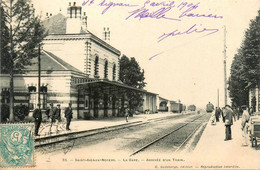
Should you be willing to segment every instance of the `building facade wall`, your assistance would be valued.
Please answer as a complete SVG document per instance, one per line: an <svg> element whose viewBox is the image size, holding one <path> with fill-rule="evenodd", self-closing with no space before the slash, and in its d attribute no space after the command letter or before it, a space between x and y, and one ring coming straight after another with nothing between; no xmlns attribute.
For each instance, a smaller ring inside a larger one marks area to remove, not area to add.
<svg viewBox="0 0 260 170"><path fill-rule="evenodd" d="M55 37L54 35L47 37L46 38L43 43L43 49L47 51L52 53L71 65L78 69L84 73L86 73L85 67L86 53L86 43L85 45L86 40L82 39L74 39L65 35L61 36L56 35L58 36Z"/></svg>
<svg viewBox="0 0 260 170"><path fill-rule="evenodd" d="M144 112L147 110L149 110L151 114L152 113L156 113L157 111L157 96L156 94L144 93L143 96L143 106L139 109L142 109L139 111Z"/></svg>
<svg viewBox="0 0 260 170"><path fill-rule="evenodd" d="M41 81L41 87L46 87L48 92L44 93L46 97L44 101L45 105L45 109L42 105L43 113L49 105L51 103L53 103L55 108L58 103L61 105L62 113L61 117L64 119L64 110L67 106L70 101L75 114L74 116L75 120L77 118L76 114L77 106L77 100L78 94L73 92L71 89L72 85L72 77L76 77L71 72L67 71L55 71L49 75L47 72L42 72ZM33 72L28 73L30 74L22 74L14 76L14 106L22 104L30 107L30 112L29 117L32 117L32 113L33 109L37 107L38 99L38 74ZM2 90L5 89L9 89L9 81L10 83L9 75L1 74L1 86ZM29 87L34 86L37 90L33 92L29 92ZM2 100L2 94L1 97ZM8 104L10 103L5 103Z"/></svg>
<svg viewBox="0 0 260 170"><path fill-rule="evenodd" d="M104 70L105 61L108 61L108 69L107 71L108 75L107 79L113 81L113 66L116 65L115 76L115 81L119 81L119 60L120 56L103 47L102 44L96 42L86 37L90 37L86 33L85 37L82 35L75 36L69 35L52 35L48 37L44 40L44 44L43 49L47 51L52 53L81 71L86 74L91 78L99 78L104 79ZM99 60L98 65L98 76L100 77L95 77L95 60L98 55Z"/></svg>
<svg viewBox="0 0 260 170"><path fill-rule="evenodd" d="M115 81L118 81L119 79L119 56L113 53L96 43L92 41L91 42L91 47L90 54L88 57L88 61L91 62L90 66L91 68L89 73L89 77L92 78L96 77L95 76L95 60L97 56L99 58L98 69L98 74L99 78L104 79L105 61L109 62L108 63L108 69L107 71L108 75L107 79L111 81L113 80L113 68L114 64L116 66L115 75Z"/></svg>

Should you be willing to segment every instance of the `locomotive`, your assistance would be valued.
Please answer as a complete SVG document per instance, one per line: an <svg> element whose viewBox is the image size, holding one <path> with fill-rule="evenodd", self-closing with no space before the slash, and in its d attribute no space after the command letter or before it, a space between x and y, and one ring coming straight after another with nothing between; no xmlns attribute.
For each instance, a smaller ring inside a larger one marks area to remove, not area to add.
<svg viewBox="0 0 260 170"><path fill-rule="evenodd" d="M209 102L206 106L206 111L209 113L213 112L214 108L214 105L213 104Z"/></svg>

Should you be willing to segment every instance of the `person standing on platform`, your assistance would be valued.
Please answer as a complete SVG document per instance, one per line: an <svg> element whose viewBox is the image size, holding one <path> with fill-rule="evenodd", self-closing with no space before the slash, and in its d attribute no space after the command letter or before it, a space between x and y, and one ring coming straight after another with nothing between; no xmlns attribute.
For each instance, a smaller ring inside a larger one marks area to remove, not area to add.
<svg viewBox="0 0 260 170"><path fill-rule="evenodd" d="M61 121L61 111L60 104L57 104L57 106L54 110L55 116L56 121L57 119L56 123L57 121L56 132L57 134L59 130L58 131L59 124Z"/></svg>
<svg viewBox="0 0 260 170"><path fill-rule="evenodd" d="M73 113L71 105L73 104L69 103L69 105L66 109L65 107L65 111L66 125L66 130L70 130L69 125L70 127L70 123L73 116L72 117Z"/></svg>
<svg viewBox="0 0 260 170"><path fill-rule="evenodd" d="M61 122L61 111L60 104L57 104L57 106L54 110L55 115L55 119L59 121L57 122Z"/></svg>
<svg viewBox="0 0 260 170"><path fill-rule="evenodd" d="M128 107L126 107L125 110L125 114L126 122L128 122L129 114L130 116L130 111Z"/></svg>
<svg viewBox="0 0 260 170"><path fill-rule="evenodd" d="M221 111L220 107L218 107L219 119L222 117L222 109Z"/></svg>
<svg viewBox="0 0 260 170"><path fill-rule="evenodd" d="M33 115L33 116L35 120L35 136L40 136L38 133L40 125L42 121L42 115L40 107L40 104L37 104L38 107L34 110Z"/></svg>
<svg viewBox="0 0 260 170"><path fill-rule="evenodd" d="M230 140L232 139L231 126L233 125L233 121L232 116L233 116L233 112L230 106L228 105L226 105L224 110L225 124L226 127L225 132L225 136L226 136L224 141Z"/></svg>
<svg viewBox="0 0 260 170"><path fill-rule="evenodd" d="M242 105L243 111L241 123L241 127L243 140L242 146L247 146L248 144L248 127L249 127L248 123L250 118L250 113L249 115L248 109L246 105L244 105L243 107Z"/></svg>
<svg viewBox="0 0 260 170"><path fill-rule="evenodd" d="M51 108L50 113L51 123L50 128L50 132L51 134L51 129L53 124L57 125L56 126L56 133L58 133L58 124L61 120L61 114L60 103L59 105L58 103L56 108Z"/></svg>
<svg viewBox="0 0 260 170"><path fill-rule="evenodd" d="M50 107L47 108L45 112L48 118L49 119L52 114L53 116L53 105L54 104L50 103Z"/></svg>
<svg viewBox="0 0 260 170"><path fill-rule="evenodd" d="M223 107L221 111L222 119L223 123L225 123L225 119L224 110L226 108Z"/></svg>
<svg viewBox="0 0 260 170"><path fill-rule="evenodd" d="M215 113L216 122L219 122L219 111L217 107L216 106Z"/></svg>

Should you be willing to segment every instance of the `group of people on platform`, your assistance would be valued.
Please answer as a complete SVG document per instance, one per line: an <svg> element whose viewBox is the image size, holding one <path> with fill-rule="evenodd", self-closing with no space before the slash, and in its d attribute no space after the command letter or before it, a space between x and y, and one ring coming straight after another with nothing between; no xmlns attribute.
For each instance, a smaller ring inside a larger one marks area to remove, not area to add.
<svg viewBox="0 0 260 170"><path fill-rule="evenodd" d="M239 120L242 114L241 125L241 127L243 139L243 146L247 146L248 144L248 139L249 121L250 117L253 113L254 111L253 107L250 107L250 109L245 105L244 105L240 107L232 107L228 105L227 105L221 109L218 107L215 108L215 112L212 114L211 119L211 124L215 126L216 122L220 122L220 117L222 117L222 121L225 125L225 137L224 141L227 141L232 139L231 126L233 125L233 121Z"/></svg>
<svg viewBox="0 0 260 170"><path fill-rule="evenodd" d="M56 108L55 106L54 108L53 103L50 103L50 107L45 112L48 117L50 123L50 127L49 131L51 134L53 125L55 124L56 128L56 134L58 131L58 125L61 121L61 111L60 104L57 104ZM42 122L42 111L40 108L40 104L38 104L33 113L33 117L35 120L35 136L40 136L39 133L39 129ZM71 120L73 117L73 113L71 105L69 102L68 107L65 108L64 115L66 119L66 130L70 130L70 124ZM127 123L131 113L130 109L126 106L123 110L126 121Z"/></svg>
<svg viewBox="0 0 260 170"><path fill-rule="evenodd" d="M48 117L48 118L50 122L50 128L49 130L50 134L52 131L52 127L54 123L56 126L56 132L58 132L58 123L61 122L61 111L60 104L57 104L56 108L55 106L54 108L53 103L51 103L49 108L45 112ZM35 120L35 136L39 136L39 130L42 120L42 111L40 108L40 104L38 104L33 113L33 116ZM71 119L73 118L72 104L70 103L69 102L68 107L65 108L64 115L66 119L66 130L70 130L69 126L70 126Z"/></svg>

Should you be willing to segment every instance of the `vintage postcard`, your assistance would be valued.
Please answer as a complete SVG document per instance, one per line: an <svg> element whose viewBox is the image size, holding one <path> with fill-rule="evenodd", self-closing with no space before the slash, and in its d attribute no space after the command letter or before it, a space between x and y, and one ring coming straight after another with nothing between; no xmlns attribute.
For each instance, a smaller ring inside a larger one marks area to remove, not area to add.
<svg viewBox="0 0 260 170"><path fill-rule="evenodd" d="M260 169L260 70L260 0L1 0L0 51L1 64L0 81L1 102L0 147L0 169L20 168L25 169Z"/></svg>

